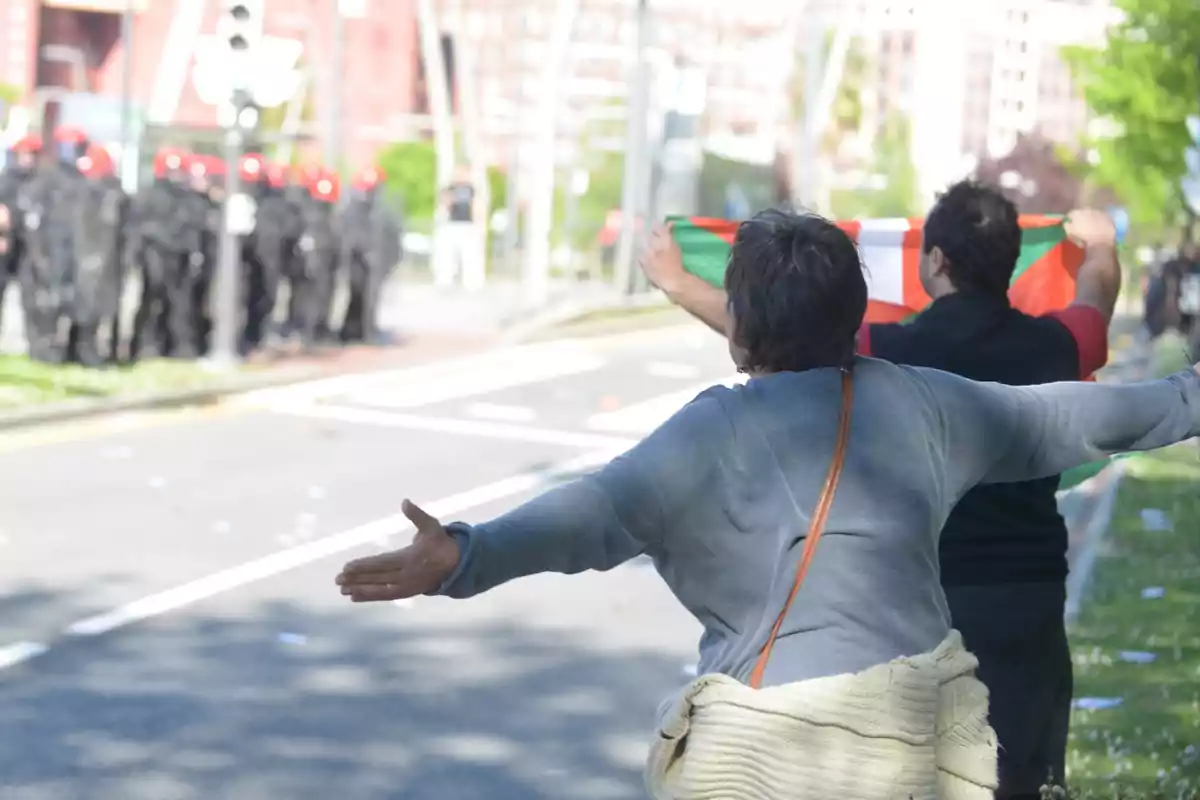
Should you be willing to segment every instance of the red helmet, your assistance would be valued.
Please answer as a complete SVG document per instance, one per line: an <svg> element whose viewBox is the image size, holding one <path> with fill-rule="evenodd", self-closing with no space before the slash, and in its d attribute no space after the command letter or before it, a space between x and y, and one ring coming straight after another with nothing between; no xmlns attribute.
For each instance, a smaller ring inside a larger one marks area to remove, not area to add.
<svg viewBox="0 0 1200 800"><path fill-rule="evenodd" d="M265 162L261 155L257 154L246 154L241 157L238 164L238 173L242 181L249 183L258 183L263 179L266 168Z"/></svg>
<svg viewBox="0 0 1200 800"><path fill-rule="evenodd" d="M76 161L77 167L81 173L87 177L95 179L115 176L115 166L111 157L107 150L103 146L93 143L88 146L86 153Z"/></svg>
<svg viewBox="0 0 1200 800"><path fill-rule="evenodd" d="M180 172L188 169L189 156L183 149L171 147L164 147L157 151L154 161L154 174L156 178L162 179L173 173Z"/></svg>
<svg viewBox="0 0 1200 800"><path fill-rule="evenodd" d="M15 153L21 153L36 154L41 152L43 148L43 142L40 136L30 134L20 139L12 145L11 150Z"/></svg>
<svg viewBox="0 0 1200 800"><path fill-rule="evenodd" d="M337 174L329 170L321 169L308 186L310 194L314 199L329 203L336 203L340 195L340 179Z"/></svg>
<svg viewBox="0 0 1200 800"><path fill-rule="evenodd" d="M353 184L354 188L360 190L368 190L373 189L386 180L386 176L378 166L373 166L362 170L356 174Z"/></svg>

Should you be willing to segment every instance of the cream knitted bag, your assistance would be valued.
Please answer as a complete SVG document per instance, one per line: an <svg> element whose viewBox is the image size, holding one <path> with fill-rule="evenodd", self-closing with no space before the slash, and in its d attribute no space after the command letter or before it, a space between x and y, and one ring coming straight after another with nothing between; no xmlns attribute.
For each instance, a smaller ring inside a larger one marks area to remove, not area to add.
<svg viewBox="0 0 1200 800"><path fill-rule="evenodd" d="M988 689L973 676L978 661L965 648L955 630L932 652L899 659L853 674L833 676L762 689L763 674L779 630L804 578L827 517L843 464L852 402L852 382L845 371L838 440L826 482L818 501L791 592L754 667L748 686L724 675L702 675L661 706L658 729L645 769L646 786L654 800L815 800L819 798L865 800L990 800L997 785L996 738L987 721Z"/></svg>

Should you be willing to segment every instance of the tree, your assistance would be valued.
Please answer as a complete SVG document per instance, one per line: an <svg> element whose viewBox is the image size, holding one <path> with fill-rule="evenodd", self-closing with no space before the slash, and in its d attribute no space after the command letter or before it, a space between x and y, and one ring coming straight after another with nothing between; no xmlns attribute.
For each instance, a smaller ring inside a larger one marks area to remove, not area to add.
<svg viewBox="0 0 1200 800"><path fill-rule="evenodd" d="M848 49L841 79L830 110L829 125L821 134L822 152L833 153L845 135L855 133L860 129L864 115L862 89L872 64L862 49L861 42L856 38L851 41ZM791 120L802 120L805 110L807 81L805 53L799 51L794 65L790 90ZM823 53L828 54L833 44L834 32L829 30L825 35Z"/></svg>
<svg viewBox="0 0 1200 800"><path fill-rule="evenodd" d="M878 139L872 173L880 181L878 189L839 191L831 193L832 214L837 218L881 218L917 216L921 213L918 189L918 174L911 157L911 128L909 120L901 114L894 114L885 120Z"/></svg>
<svg viewBox="0 0 1200 800"><path fill-rule="evenodd" d="M12 84L0 83L0 129L7 127L9 113L12 107L18 103L21 97L21 90Z"/></svg>
<svg viewBox="0 0 1200 800"><path fill-rule="evenodd" d="M387 193L401 201L406 217L416 220L431 220L434 215L437 191L437 152L433 143L426 141L395 143L379 152L377 163L386 176ZM503 172L489 167L488 174L491 203L491 209L502 208L506 202L506 180Z"/></svg>
<svg viewBox="0 0 1200 800"><path fill-rule="evenodd" d="M1094 165L1094 179L1111 188L1124 200L1135 222L1160 223L1167 217L1177 217L1183 206L1178 182L1185 170L1181 152L1190 144L1185 125L1186 116L1200 112L1200 26L1196 24L1195 0L1116 0L1115 4L1124 14L1124 20L1108 30L1105 45L1099 48L1067 48L1064 53L1083 88L1085 100L1097 115L1113 123L1113 135L1088 142L1100 157Z"/></svg>

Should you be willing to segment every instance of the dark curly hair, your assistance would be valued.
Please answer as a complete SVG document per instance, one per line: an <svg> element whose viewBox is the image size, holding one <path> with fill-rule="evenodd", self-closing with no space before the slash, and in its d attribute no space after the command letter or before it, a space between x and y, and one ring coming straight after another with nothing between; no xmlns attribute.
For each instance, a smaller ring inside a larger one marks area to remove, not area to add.
<svg viewBox="0 0 1200 800"><path fill-rule="evenodd" d="M1006 297L1020 253L1022 236L1017 209L997 188L967 179L953 185L940 196L926 218L923 230L923 250L927 255L935 246L941 250L947 261L947 275L958 291L975 291Z"/></svg>
<svg viewBox="0 0 1200 800"><path fill-rule="evenodd" d="M731 315L730 339L747 354L743 368L749 371L799 371L821 367L849 367L854 361L857 335L867 307L867 287L859 252L850 237L833 223L817 215L771 209L759 213L738 227L724 281Z"/></svg>

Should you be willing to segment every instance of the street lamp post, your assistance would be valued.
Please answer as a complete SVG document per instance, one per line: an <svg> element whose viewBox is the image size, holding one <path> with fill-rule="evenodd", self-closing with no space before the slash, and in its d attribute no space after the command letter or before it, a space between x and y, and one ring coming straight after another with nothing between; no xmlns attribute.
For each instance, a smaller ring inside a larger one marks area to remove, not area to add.
<svg viewBox="0 0 1200 800"><path fill-rule="evenodd" d="M228 166L223 204L218 267L215 278L212 362L219 367L229 367L239 362L241 236L253 227L252 217L253 211L249 209L249 198L243 194L239 166L245 150L245 131L257 125L257 110L248 92L238 89L233 96L233 118L225 133L224 144L224 157Z"/></svg>
<svg viewBox="0 0 1200 800"><path fill-rule="evenodd" d="M626 151L622 184L622 196L619 239L614 261L615 287L619 293L630 293L633 288L632 273L635 242L637 236L636 215L644 204L641 196L646 183L643 176L647 168L647 123L650 99L650 66L647 56L650 34L648 0L638 0L635 21L635 68L627 114Z"/></svg>

